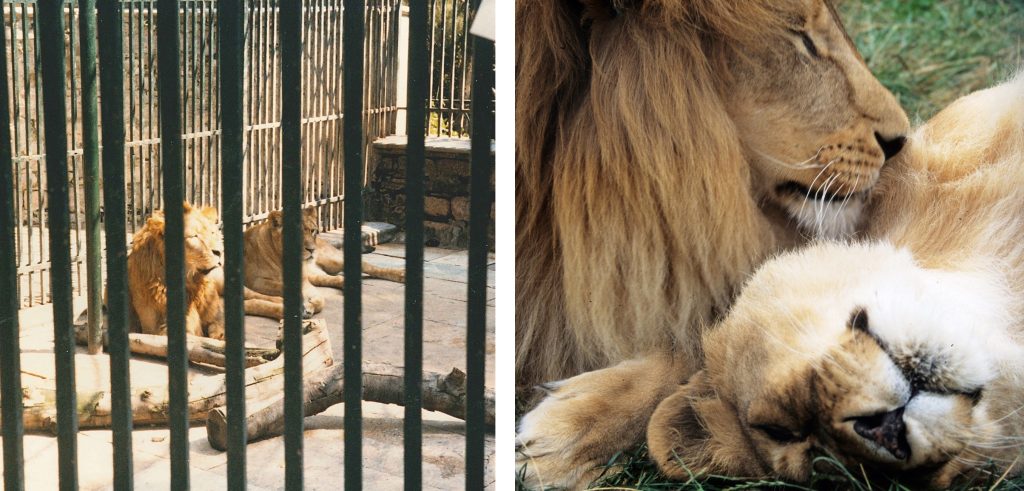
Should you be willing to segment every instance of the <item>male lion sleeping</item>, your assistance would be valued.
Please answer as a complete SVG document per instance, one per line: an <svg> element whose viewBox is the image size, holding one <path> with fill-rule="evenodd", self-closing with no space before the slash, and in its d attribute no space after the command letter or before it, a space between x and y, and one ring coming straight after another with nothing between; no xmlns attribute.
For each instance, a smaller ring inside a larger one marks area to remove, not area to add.
<svg viewBox="0 0 1024 491"><path fill-rule="evenodd" d="M695 475L770 476L800 481L809 479L816 456L831 455L852 469L884 473L912 485L943 487L985 472L1012 477L1020 473L1024 430L1024 233L1024 73L1013 82L960 99L913 134L905 152L883 171L868 210L867 240L855 243L823 242L769 261L748 281L726 318L704 336L703 368L695 372L686 368L692 361L667 352L547 385L549 396L520 422L518 461L531 485L577 487L590 481L614 453L646 437L650 453L664 474L683 480Z"/></svg>

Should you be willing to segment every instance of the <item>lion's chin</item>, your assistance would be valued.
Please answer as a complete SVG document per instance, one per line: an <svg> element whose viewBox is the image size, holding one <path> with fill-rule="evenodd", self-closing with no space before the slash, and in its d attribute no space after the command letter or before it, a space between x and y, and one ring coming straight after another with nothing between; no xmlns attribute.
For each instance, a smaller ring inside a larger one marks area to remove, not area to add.
<svg viewBox="0 0 1024 491"><path fill-rule="evenodd" d="M792 195L783 199L782 207L790 218L795 221L801 230L817 238L840 239L852 237L857 230L865 210L866 193L860 192L837 199L832 200L809 198L805 196Z"/></svg>

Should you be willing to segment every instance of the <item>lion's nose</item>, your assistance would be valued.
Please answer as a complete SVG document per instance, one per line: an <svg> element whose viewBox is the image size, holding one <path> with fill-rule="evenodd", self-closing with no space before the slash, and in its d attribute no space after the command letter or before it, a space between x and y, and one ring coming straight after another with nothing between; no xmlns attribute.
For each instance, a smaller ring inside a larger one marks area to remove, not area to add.
<svg viewBox="0 0 1024 491"><path fill-rule="evenodd" d="M894 457L900 460L906 460L910 454L910 448L906 438L906 427L903 419L904 407L893 411L867 416L854 418L854 429L857 434L889 451Z"/></svg>
<svg viewBox="0 0 1024 491"><path fill-rule="evenodd" d="M906 141L906 137L902 135L892 138L886 138L876 131L875 136L878 143L884 154L885 160L888 160L900 152Z"/></svg>

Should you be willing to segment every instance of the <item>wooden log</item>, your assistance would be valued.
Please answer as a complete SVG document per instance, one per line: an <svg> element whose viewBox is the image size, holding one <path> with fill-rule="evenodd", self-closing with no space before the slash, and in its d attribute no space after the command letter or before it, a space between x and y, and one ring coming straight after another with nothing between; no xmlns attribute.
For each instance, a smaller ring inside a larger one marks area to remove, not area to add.
<svg viewBox="0 0 1024 491"><path fill-rule="evenodd" d="M225 374L192 374L188 386L190 422L205 421L208 411L226 404ZM26 386L23 393L25 431L56 431L56 390L52 387ZM274 360L245 370L246 396L252 405L265 400L272 394L280 394L283 389L283 377L284 363L283 356ZM132 409L134 425L139 426L166 424L169 394L165 385L157 387L137 388L132 389ZM330 341L322 320L306 321L305 328L310 331L303 336L303 369L307 376L333 364ZM111 423L111 396L109 390L84 390L77 393L79 421L79 428L108 428Z"/></svg>
<svg viewBox="0 0 1024 491"><path fill-rule="evenodd" d="M219 367L225 367L224 341L199 336L187 335L186 343L189 361L193 363ZM132 353L157 357L166 359L167 349L167 336L137 333L128 333L129 348ZM247 368L262 364L275 359L280 355L280 349L268 348L245 347L245 364ZM75 324L76 345L86 346L88 342L88 335L87 326L84 322ZM107 346L106 324L104 323L101 331L103 348ZM80 316L80 320L85 318Z"/></svg>
<svg viewBox="0 0 1024 491"><path fill-rule="evenodd" d="M421 384L424 409L441 412L465 420L466 374L460 370L454 368L447 375L425 371ZM306 378L304 386L304 414L308 416L315 415L344 400L344 369L343 364L322 369ZM362 400L366 401L400 405L404 404L404 369L385 364L370 363L364 364L362 377L363 389ZM247 414L245 418L247 441L255 441L283 434L284 424L284 399L277 393L274 398L247 406ZM226 450L226 408L220 407L208 412L207 429L208 440L213 448ZM485 390L485 422L493 430L495 422L495 403L493 390Z"/></svg>

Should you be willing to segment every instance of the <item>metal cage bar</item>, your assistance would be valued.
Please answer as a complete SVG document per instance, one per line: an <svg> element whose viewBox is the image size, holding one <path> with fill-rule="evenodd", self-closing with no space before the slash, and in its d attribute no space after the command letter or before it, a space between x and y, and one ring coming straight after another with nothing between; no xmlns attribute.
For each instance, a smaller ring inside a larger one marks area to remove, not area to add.
<svg viewBox="0 0 1024 491"><path fill-rule="evenodd" d="M221 203L225 258L224 271L224 298L227 411L228 490L244 491L246 487L246 452L244 348L245 340L243 291L244 287L243 192L243 159L244 115L243 105L244 67L244 0L220 0L218 16L219 30L220 109L222 130L221 139Z"/></svg>
<svg viewBox="0 0 1024 491"><path fill-rule="evenodd" d="M182 143L181 69L180 65L179 12L178 0L157 0L157 22L159 105L164 212L166 224L164 238L166 270L165 277L167 305L166 322L169 400L168 419L170 428L171 466L171 488L177 490L189 490L189 428L186 331L184 275L184 210L182 204L185 200Z"/></svg>
<svg viewBox="0 0 1024 491"><path fill-rule="evenodd" d="M404 486L407 491L419 490L422 485L422 392L420 383L423 369L423 296L425 161L426 106L428 75L427 13L425 0L410 3L409 19L407 93L408 107L407 120L406 207L406 263L404 357L405 376L404 451Z"/></svg>
<svg viewBox="0 0 1024 491"><path fill-rule="evenodd" d="M494 85L494 46L492 41L474 36L473 75L470 203L469 262L467 325L466 489L484 489L484 435L485 431L484 382L486 335L486 296L488 240L487 233L491 204L493 200L493 186L490 179L494 166L494 157L490 147L494 131L494 104L491 96Z"/></svg>
<svg viewBox="0 0 1024 491"><path fill-rule="evenodd" d="M81 89L82 146L83 150L86 244L86 256L88 311L87 331L88 353L93 354L99 353L102 347L102 274L101 267L102 263L100 206L99 129L97 109L97 45L95 0L79 0ZM72 116L72 123L76 120Z"/></svg>
<svg viewBox="0 0 1024 491"><path fill-rule="evenodd" d="M54 325L54 350L56 369L58 454L59 480L62 489L74 489L78 488L77 449L78 416L75 387L74 339L71 270L68 173L65 67L64 0L41 0L38 6L38 31L40 35L42 89L46 159L47 214L46 221L49 227L50 274Z"/></svg>
<svg viewBox="0 0 1024 491"><path fill-rule="evenodd" d="M285 415L285 488L291 490L301 490L303 486L303 417L302 344L302 255L304 226L302 212L303 190L301 161L302 147L302 125L301 121L303 80L301 71L302 49L302 5L298 2L285 2L280 7L278 31L282 57L281 67L281 168L281 194L283 203L282 260L285 311L283 353L285 360L285 384L284 393Z"/></svg>
<svg viewBox="0 0 1024 491"><path fill-rule="evenodd" d="M23 408L22 403L20 332L18 312L20 304L19 295L9 293L18 291L16 224L15 173L12 157L11 113L8 98L11 82L8 65L4 18L0 11L0 81L3 91L0 100L0 290L10 292L0 300L0 410L2 414L4 489L12 491L24 490Z"/></svg>
<svg viewBox="0 0 1024 491"><path fill-rule="evenodd" d="M117 491L134 489L132 441L132 415L131 404L128 336L129 324L129 302L127 282L127 246L124 239L126 235L125 174L124 156L125 152L124 93L122 6L120 0L98 0L97 22L100 65L107 68L100 71L101 99L108 102L101 106L103 148L102 152L103 166L107 273L107 327L112 399L111 404L114 468L113 486Z"/></svg>
<svg viewBox="0 0 1024 491"><path fill-rule="evenodd" d="M362 304L361 263L362 243L361 236L363 169L363 117L344 118L344 186L346 199L344 209L344 276L357 281L346 281L344 287L344 402L345 490L360 490L362 483L362 411L361 405L362 387ZM362 114L363 107L364 43L364 0L345 0L343 14L344 114Z"/></svg>

